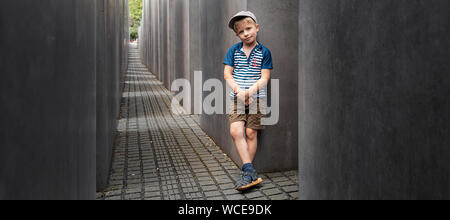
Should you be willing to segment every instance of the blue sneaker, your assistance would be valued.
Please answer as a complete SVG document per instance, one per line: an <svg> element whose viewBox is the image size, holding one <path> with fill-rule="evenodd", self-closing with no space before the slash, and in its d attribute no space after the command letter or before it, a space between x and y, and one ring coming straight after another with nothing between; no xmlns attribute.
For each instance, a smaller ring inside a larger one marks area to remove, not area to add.
<svg viewBox="0 0 450 220"><path fill-rule="evenodd" d="M253 170L252 172L247 172L241 171L239 175L239 178L235 185L235 189L239 191L244 191L259 184L263 182L262 178L259 178L257 173Z"/></svg>

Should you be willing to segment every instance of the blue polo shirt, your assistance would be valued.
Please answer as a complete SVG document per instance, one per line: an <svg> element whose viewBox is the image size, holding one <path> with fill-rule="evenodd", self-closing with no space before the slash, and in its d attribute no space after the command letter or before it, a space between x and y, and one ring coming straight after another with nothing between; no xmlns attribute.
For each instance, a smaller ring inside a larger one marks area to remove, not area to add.
<svg viewBox="0 0 450 220"><path fill-rule="evenodd" d="M270 50L258 42L258 44L252 51L248 59L243 49L243 43L241 42L232 46L229 50L223 63L223 64L228 65L234 68L233 74L233 78L240 88L246 90L253 86L261 77L261 69L273 69L272 59ZM261 98L266 97L266 91L264 87L253 97L257 98ZM233 90L230 94L231 97L237 97Z"/></svg>

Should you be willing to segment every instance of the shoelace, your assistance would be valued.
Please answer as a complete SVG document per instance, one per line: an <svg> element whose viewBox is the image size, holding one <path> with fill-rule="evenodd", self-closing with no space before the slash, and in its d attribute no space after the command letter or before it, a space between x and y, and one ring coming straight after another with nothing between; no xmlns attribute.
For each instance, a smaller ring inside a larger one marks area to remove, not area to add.
<svg viewBox="0 0 450 220"><path fill-rule="evenodd" d="M240 180L243 181L250 182L250 183L252 182L252 178L251 173L241 171L240 176Z"/></svg>

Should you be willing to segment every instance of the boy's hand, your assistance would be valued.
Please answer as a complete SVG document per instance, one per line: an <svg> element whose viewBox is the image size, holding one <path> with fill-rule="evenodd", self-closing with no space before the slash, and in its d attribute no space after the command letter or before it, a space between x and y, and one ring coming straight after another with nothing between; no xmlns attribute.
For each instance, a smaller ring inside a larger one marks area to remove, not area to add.
<svg viewBox="0 0 450 220"><path fill-rule="evenodd" d="M252 94L250 90L245 90L245 95L246 99L245 102L246 106L250 105L253 101L254 103L254 99Z"/></svg>
<svg viewBox="0 0 450 220"><path fill-rule="evenodd" d="M249 91L247 90L238 89L236 94L238 99L242 102L245 103L246 106L250 105L254 100L252 96L251 98Z"/></svg>
<svg viewBox="0 0 450 220"><path fill-rule="evenodd" d="M254 98L252 97L250 97L246 100L245 105L247 106L254 102Z"/></svg>
<svg viewBox="0 0 450 220"><path fill-rule="evenodd" d="M244 103L246 103L246 101L247 99L245 90L239 89L238 90L237 88L236 95L238 99L239 100Z"/></svg>

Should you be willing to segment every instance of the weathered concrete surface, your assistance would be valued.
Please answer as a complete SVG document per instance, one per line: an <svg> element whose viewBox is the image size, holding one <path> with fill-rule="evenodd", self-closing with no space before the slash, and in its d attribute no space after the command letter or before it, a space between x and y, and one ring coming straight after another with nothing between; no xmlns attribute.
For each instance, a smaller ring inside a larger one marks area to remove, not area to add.
<svg viewBox="0 0 450 220"><path fill-rule="evenodd" d="M202 46L202 51L201 55L202 63L201 67L202 75L202 84L209 79L219 79L225 89L226 83L223 77L223 60L230 46L239 42L232 30L228 29L228 17L231 17L234 11L239 11L245 8L244 1L226 1L214 0L212 1L200 1L201 5L202 15L201 19L202 31L200 34ZM235 148L231 137L229 133L229 123L228 116L224 114L215 114L211 115L203 114L200 117L200 125L215 142L237 163L241 163L240 158ZM202 92L202 100L209 95L209 92ZM224 101L228 98L227 94L223 92ZM194 90L199 90L199 87L194 87ZM257 166L259 171L261 166ZM258 157L263 156L259 153Z"/></svg>
<svg viewBox="0 0 450 220"><path fill-rule="evenodd" d="M248 1L247 9L258 15L258 22L261 27L258 40L272 51L274 69L271 78L279 80L279 98L273 97L279 100L279 120L277 124L273 126L266 126L259 140L260 144L260 156L255 158L255 163L263 170L272 171L297 169L298 159L298 97L297 93L298 89L298 35L298 9L299 5L297 0L285 0L281 1L261 0ZM271 102L273 96L269 96L269 105ZM269 95L275 95L272 91Z"/></svg>
<svg viewBox="0 0 450 220"><path fill-rule="evenodd" d="M95 33L95 1L41 1L23 0L3 2L0 11L2 35L0 43L1 59L0 71L3 78L0 83L0 90L2 106L1 110L0 187L0 199L62 199L66 198L79 199L90 199L95 198L96 95Z"/></svg>
<svg viewBox="0 0 450 220"><path fill-rule="evenodd" d="M129 39L128 22L128 1L120 0L97 0L97 12L96 45L97 49L96 53L97 63L96 93L97 113L96 135L97 151L96 163L97 191L106 187L111 162L113 141L116 135L117 118L119 113L121 94L123 83L122 79L127 67L128 59L128 43Z"/></svg>
<svg viewBox="0 0 450 220"><path fill-rule="evenodd" d="M194 98L195 90L200 90L204 82L210 79L219 79L222 83L224 100L228 97L225 92L225 82L223 78L223 66L222 62L230 46L240 41L228 27L228 19L237 12L243 10L250 10L255 12L261 25L260 42L271 49L275 67L272 77L280 80L280 119L278 124L268 127L259 137L260 147L255 163L257 169L264 172L297 169L298 126L297 121L298 114L297 101L298 57L298 0L279 1L233 0L193 0L187 1L171 0L164 4L150 0L144 0L144 10L142 30L142 36L140 40L143 62L169 89L173 80L180 78L188 79L192 87L191 94L191 109L186 109L194 113L195 107ZM230 134L228 116L223 114L208 115L202 114L200 118L200 123L202 127L214 140L235 162L241 163ZM197 86L194 82L194 71L202 71L202 85ZM202 92L201 97L205 98L210 92ZM165 24L169 27L162 28ZM168 3L169 9L165 8Z"/></svg>
<svg viewBox="0 0 450 220"><path fill-rule="evenodd" d="M299 155L300 199L450 199L450 144L449 131L450 93L449 40L449 1L444 0L424 1L406 1L392 0L370 1L351 0L343 1L311 0L300 0L300 15L299 98L300 108Z"/></svg>
<svg viewBox="0 0 450 220"><path fill-rule="evenodd" d="M109 21L97 21L102 1L48 1L19 0L3 2L0 8L0 26L2 33L0 40L0 70L2 77L0 81L0 99L3 104L0 113L0 199L96 199L96 156L97 150L106 150L108 144L104 143L110 140L115 116L103 111L115 106L113 99L119 96L110 94L115 88L108 88L107 83L117 82L115 78L104 74L116 73L125 67L117 65L114 70L107 69L107 65L121 60L117 58L118 51L111 55L104 47L96 44L102 41L96 38L97 26ZM105 32L98 32L100 36L117 33L105 26ZM125 3L127 1L106 1L117 6L119 2ZM119 47L123 40L118 40L114 46ZM107 114L97 120L99 112ZM104 17L111 18L115 15L111 14ZM97 136L97 129L103 130ZM97 104L97 100L105 99Z"/></svg>

